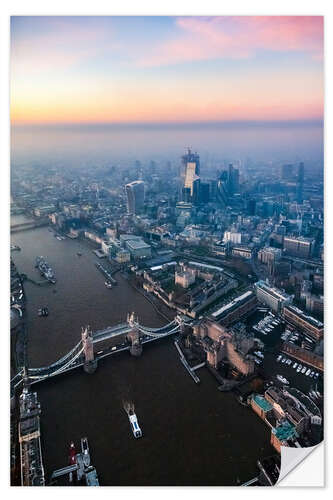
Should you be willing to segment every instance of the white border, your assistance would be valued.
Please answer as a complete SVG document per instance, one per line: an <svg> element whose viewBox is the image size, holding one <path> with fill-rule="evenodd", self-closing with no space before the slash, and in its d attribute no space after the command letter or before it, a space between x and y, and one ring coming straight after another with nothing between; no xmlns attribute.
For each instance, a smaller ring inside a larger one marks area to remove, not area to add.
<svg viewBox="0 0 333 500"><path fill-rule="evenodd" d="M4 320L8 315L8 296L9 220L8 214L9 160L9 122L8 118L9 100L8 70L9 64L9 15L15 15L265 15L325 15L326 61L326 89L333 89L332 69L328 59L328 50L331 55L333 25L330 9L332 2L328 0L282 0L277 1L242 0L234 0L230 2L215 1L171 0L167 2L158 2L151 0L123 0L119 2L100 1L88 2L81 0L60 0L48 3L41 0L18 1L13 0L1 4L1 23L0 27L1 45L1 122L1 145L0 149L1 159L1 226L4 241L1 247L2 280L1 293L2 342L1 357L1 387L3 391L2 402L7 400L8 388L9 359L8 322ZM37 497L46 494L51 497L60 494L61 490L51 488L47 490L32 488L23 490L19 488L8 488L9 415L9 400L7 410L3 404L1 414L1 489L11 496ZM194 500L210 492L214 495L229 494L225 489L219 492L204 488L135 488L118 488L114 489L102 488L92 494L109 495L142 498L152 497L165 498L178 493ZM329 165L329 110L330 93L326 92L325 106L326 110L325 127L326 142L325 151L326 179L325 187L326 193L326 220L331 213L330 188L332 186L333 164ZM232 489L239 494L245 490L247 496L282 494L278 488L243 488ZM328 223L326 222L326 243L325 253L326 259L326 283L332 283L327 243L331 236ZM328 304L330 304L330 289L326 287L325 299L326 305L326 316L325 320L326 332L330 330L330 320ZM91 496L92 492L88 489L76 488L70 492L63 490L70 495ZM301 490L302 498L328 492L328 488L324 490ZM326 333L326 385L329 356L329 341ZM330 424L326 412L326 442ZM319 464L318 460L311 468L312 473ZM333 399L326 399L328 407ZM331 470L330 464L326 464L326 470ZM288 476L291 481L293 473ZM292 497L296 493L291 491Z"/></svg>

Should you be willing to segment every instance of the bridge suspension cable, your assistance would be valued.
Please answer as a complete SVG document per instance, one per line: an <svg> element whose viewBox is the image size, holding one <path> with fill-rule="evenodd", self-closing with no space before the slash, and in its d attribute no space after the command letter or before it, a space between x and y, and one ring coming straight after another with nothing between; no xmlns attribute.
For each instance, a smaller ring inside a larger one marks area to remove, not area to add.
<svg viewBox="0 0 333 500"><path fill-rule="evenodd" d="M22 375L18 382L16 382L16 384L12 387L15 389L23 382L23 378Z"/></svg>
<svg viewBox="0 0 333 500"><path fill-rule="evenodd" d="M171 334L174 333L180 329L180 327L178 324L174 326L174 327L163 332L153 332L148 330L148 331L142 327L138 327L141 333L151 337L160 338Z"/></svg>
<svg viewBox="0 0 333 500"><path fill-rule="evenodd" d="M172 322L168 323L168 324L158 328L151 328L143 326L138 323L134 323L136 327L140 329L140 330L144 330L147 332L157 333L160 331L167 329L176 324L176 322L174 319Z"/></svg>
<svg viewBox="0 0 333 500"><path fill-rule="evenodd" d="M63 363L64 362L73 355L76 350L81 346L82 342L82 340L80 340L80 342L69 352L61 358L53 363L51 365L37 368L29 368L28 371L31 372L38 372L46 370L48 370L51 368L56 367Z"/></svg>
<svg viewBox="0 0 333 500"><path fill-rule="evenodd" d="M39 375L29 376L30 379L36 379L40 380L48 377L53 376L60 373L65 370L76 361L79 356L83 353L84 349L82 346L82 349L69 361L63 366L62 366L59 368L44 375Z"/></svg>
<svg viewBox="0 0 333 500"><path fill-rule="evenodd" d="M13 383L17 378L21 376L22 378L22 374L24 369L23 368L11 379L11 383Z"/></svg>

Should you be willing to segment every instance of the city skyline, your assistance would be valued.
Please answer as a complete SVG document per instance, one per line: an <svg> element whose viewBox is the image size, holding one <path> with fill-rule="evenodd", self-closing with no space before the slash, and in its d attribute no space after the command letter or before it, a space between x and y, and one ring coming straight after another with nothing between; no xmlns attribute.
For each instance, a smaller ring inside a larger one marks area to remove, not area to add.
<svg viewBox="0 0 333 500"><path fill-rule="evenodd" d="M253 17L249 16L203 17L11 17L11 117L13 125L52 124L138 123L277 122L293 121L304 122L323 121L323 17L315 16Z"/></svg>

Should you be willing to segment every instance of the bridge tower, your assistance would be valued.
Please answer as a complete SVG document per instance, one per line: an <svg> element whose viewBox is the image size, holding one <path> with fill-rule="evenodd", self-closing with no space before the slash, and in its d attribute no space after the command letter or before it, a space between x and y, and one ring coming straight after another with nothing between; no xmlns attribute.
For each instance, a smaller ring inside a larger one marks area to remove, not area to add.
<svg viewBox="0 0 333 500"><path fill-rule="evenodd" d="M185 326L183 318L181 315L177 315L176 318L175 318L179 325L179 330L181 338L184 334L185 330Z"/></svg>
<svg viewBox="0 0 333 500"><path fill-rule="evenodd" d="M127 336L128 339L131 343L130 352L132 356L139 357L142 353L142 346L140 336L140 332L136 324L134 316L134 312L132 312L132 314L127 316L127 321L132 330L131 331Z"/></svg>
<svg viewBox="0 0 333 500"><path fill-rule="evenodd" d="M191 344L191 338L190 333L187 328L187 332L186 330L186 326L184 320L184 319L181 315L177 315L176 318L175 318L179 325L179 334L181 341L183 341L186 348L190 350Z"/></svg>
<svg viewBox="0 0 333 500"><path fill-rule="evenodd" d="M91 374L96 370L97 366L97 361L94 357L93 340L91 329L88 325L85 329L82 328L81 336L84 352L84 358L85 358L83 367L85 372Z"/></svg>
<svg viewBox="0 0 333 500"><path fill-rule="evenodd" d="M22 371L22 377L23 387L30 388L30 381L27 368L25 367L27 366L23 366Z"/></svg>

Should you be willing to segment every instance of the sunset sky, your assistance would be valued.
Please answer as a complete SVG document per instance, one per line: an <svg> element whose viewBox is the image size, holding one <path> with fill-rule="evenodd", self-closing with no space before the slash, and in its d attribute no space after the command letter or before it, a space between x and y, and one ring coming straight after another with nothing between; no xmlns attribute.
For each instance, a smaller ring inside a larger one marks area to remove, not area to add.
<svg viewBox="0 0 333 500"><path fill-rule="evenodd" d="M11 119L13 124L65 124L174 122L322 120L323 116L323 17L247 17L11 17Z"/></svg>

